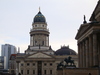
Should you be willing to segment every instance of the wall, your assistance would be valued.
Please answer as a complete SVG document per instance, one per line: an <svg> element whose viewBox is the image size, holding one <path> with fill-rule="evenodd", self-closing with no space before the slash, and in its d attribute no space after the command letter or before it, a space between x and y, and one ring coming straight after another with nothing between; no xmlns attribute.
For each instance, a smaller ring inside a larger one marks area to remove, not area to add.
<svg viewBox="0 0 100 75"><path fill-rule="evenodd" d="M57 75L89 75L90 72L91 74L92 75L98 75L99 73L98 68L70 68L68 69L63 69L57 70Z"/></svg>

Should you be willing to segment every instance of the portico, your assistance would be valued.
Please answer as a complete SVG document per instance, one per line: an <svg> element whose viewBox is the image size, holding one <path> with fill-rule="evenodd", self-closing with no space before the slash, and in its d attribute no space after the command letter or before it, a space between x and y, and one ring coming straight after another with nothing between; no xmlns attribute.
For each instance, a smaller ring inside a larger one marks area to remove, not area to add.
<svg viewBox="0 0 100 75"><path fill-rule="evenodd" d="M92 23L82 24L80 28L76 37L76 38L78 41L78 45L79 59L79 67L84 67L85 68L90 67L94 67L99 66L99 61L100 47L100 35L99 37L100 33L100 23L99 22L97 23Z"/></svg>

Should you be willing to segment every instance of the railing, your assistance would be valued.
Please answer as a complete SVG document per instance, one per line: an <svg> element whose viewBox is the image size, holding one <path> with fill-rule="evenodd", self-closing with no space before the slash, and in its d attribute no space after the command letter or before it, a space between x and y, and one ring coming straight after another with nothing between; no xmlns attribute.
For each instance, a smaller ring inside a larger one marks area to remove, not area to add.
<svg viewBox="0 0 100 75"><path fill-rule="evenodd" d="M32 29L29 31L34 31L38 30L49 31L49 29Z"/></svg>

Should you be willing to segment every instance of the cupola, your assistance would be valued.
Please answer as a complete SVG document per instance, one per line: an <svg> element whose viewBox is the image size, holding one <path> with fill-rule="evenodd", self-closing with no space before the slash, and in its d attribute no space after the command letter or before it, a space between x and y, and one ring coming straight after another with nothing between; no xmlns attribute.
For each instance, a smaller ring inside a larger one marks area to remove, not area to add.
<svg viewBox="0 0 100 75"><path fill-rule="evenodd" d="M36 23L37 22L46 23L46 20L43 14L39 11L37 15L34 17L34 21L32 22Z"/></svg>

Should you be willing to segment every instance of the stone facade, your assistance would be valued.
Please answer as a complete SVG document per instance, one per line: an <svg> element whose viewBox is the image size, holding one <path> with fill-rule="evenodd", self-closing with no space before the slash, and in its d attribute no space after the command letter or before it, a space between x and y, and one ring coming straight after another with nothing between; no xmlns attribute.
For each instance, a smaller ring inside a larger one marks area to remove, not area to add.
<svg viewBox="0 0 100 75"><path fill-rule="evenodd" d="M97 69L85 68L71 68L69 69L64 69L60 70L62 69L58 70L58 71L57 75L99 75L99 70Z"/></svg>
<svg viewBox="0 0 100 75"><path fill-rule="evenodd" d="M79 59L79 67L83 67L86 68L90 67L99 66L99 62L100 48L100 23L89 23L85 24L82 24L80 28L76 37L77 40L78 38L78 45Z"/></svg>
<svg viewBox="0 0 100 75"><path fill-rule="evenodd" d="M56 75L57 71L57 67L58 63L59 63L63 60L68 57L69 55L65 55L63 56L49 55L45 53L39 52L29 55L24 54L24 55L21 54L17 55L16 59L17 65L17 69L18 73L21 73L23 75L36 75L40 73L40 75ZM78 61L77 63L78 59L77 61L77 55L70 55L70 56L71 56L74 61L75 59L75 64L78 68Z"/></svg>
<svg viewBox="0 0 100 75"><path fill-rule="evenodd" d="M57 73L57 65L66 58L70 56L70 58L71 56L73 61L74 59L76 67L78 67L78 57L77 53L70 49L69 48L67 49L68 53L61 55L60 56L58 52L58 55L56 55L54 49L53 51L50 45L49 47L49 35L50 33L48 29L47 30L47 25L46 20L42 13L39 11L37 15L34 17L32 25L32 28L30 32L30 45L29 45L27 50L23 54L19 53L17 54L16 58L15 62L16 60L16 71L17 75L19 73L22 75L56 75ZM66 52L66 49L65 50ZM63 52L64 54L64 51ZM68 54L69 53L71 54Z"/></svg>
<svg viewBox="0 0 100 75"><path fill-rule="evenodd" d="M18 72L22 74L23 75L35 75L40 74L38 75L43 75L47 74L48 75L52 74L53 75L57 75L55 74L56 72L55 73L56 68L55 65L56 67L55 60L55 59L50 56L46 55L45 55L42 57L41 55L44 55L41 53L39 53L40 55L41 57L37 57L37 54L36 54L29 56L25 56L27 57L22 59L18 60L21 61L16 64L19 65Z"/></svg>
<svg viewBox="0 0 100 75"><path fill-rule="evenodd" d="M90 21L96 21L94 20L99 21L100 21L100 0L99 0L95 8L95 10L94 10L90 19Z"/></svg>
<svg viewBox="0 0 100 75"><path fill-rule="evenodd" d="M89 23L85 23L81 25L75 38L75 39L79 40L78 41L77 40L78 46L79 60L79 67L83 68L98 67L100 66L99 62L100 64L100 14L99 16L100 12L100 8L99 10L100 5L100 1L98 1L98 3L90 19L91 22Z"/></svg>
<svg viewBox="0 0 100 75"><path fill-rule="evenodd" d="M81 24L80 28L79 29L75 38L77 40L78 50L78 58L79 68L62 68L57 70L57 75L100 75L100 0L99 0L97 5L94 11L93 12L93 13L90 19L91 22L89 23L87 23L84 16L84 21L83 23L85 24Z"/></svg>
<svg viewBox="0 0 100 75"><path fill-rule="evenodd" d="M9 73L11 74L15 74L16 72L16 63L15 58L16 60L16 54L11 54L10 58L9 67Z"/></svg>

